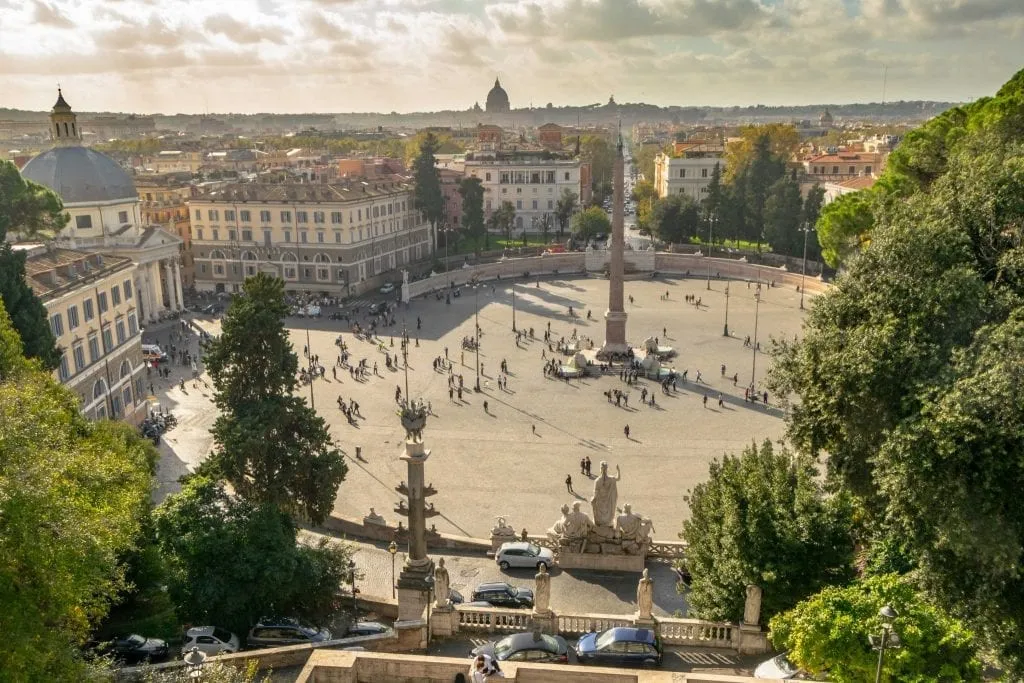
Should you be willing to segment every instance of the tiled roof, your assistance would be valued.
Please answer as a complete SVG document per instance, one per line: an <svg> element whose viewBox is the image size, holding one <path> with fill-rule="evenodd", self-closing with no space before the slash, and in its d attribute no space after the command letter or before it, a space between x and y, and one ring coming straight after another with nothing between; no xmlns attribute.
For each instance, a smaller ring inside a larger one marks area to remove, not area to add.
<svg viewBox="0 0 1024 683"><path fill-rule="evenodd" d="M412 190L411 177L401 176L391 176L386 179L367 181L356 180L326 184L298 183L277 184L263 183L245 183L233 184L206 192L194 198L195 201L253 202L294 202L303 203L355 201L374 196L383 196Z"/></svg>
<svg viewBox="0 0 1024 683"><path fill-rule="evenodd" d="M68 288L94 280L98 276L113 272L123 268L130 268L132 264L131 258L97 254L62 248L51 248L31 255L26 260L26 281L37 296L44 299L61 289Z"/></svg>

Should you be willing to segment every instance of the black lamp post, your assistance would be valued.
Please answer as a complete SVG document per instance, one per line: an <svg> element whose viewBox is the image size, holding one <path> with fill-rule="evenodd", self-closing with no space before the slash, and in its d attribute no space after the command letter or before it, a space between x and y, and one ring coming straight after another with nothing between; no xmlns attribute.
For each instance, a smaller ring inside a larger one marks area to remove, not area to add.
<svg viewBox="0 0 1024 683"><path fill-rule="evenodd" d="M725 290L725 298L726 302L725 309L725 314L724 329L723 336L729 336L728 319L728 310L730 291L730 284L731 283L727 282Z"/></svg>
<svg viewBox="0 0 1024 683"><path fill-rule="evenodd" d="M516 323L516 313L515 302L516 298L515 293L515 285L514 278L511 285L512 293L512 328L513 332L517 332Z"/></svg>
<svg viewBox="0 0 1024 683"><path fill-rule="evenodd" d="M358 613L356 579L356 566L355 562L350 560L349 564L352 595L353 621L357 618Z"/></svg>
<svg viewBox="0 0 1024 683"><path fill-rule="evenodd" d="M475 392L481 392L480 375L480 351L481 339L479 321L479 301L478 299L480 284L476 283L474 286L475 312L475 332L474 337L475 341L476 373L476 377Z"/></svg>
<svg viewBox="0 0 1024 683"><path fill-rule="evenodd" d="M808 233L815 229L809 225L805 225L802 230L804 234L803 255L803 261L801 281L800 292L800 309L804 309L804 296L807 259L807 245Z"/></svg>
<svg viewBox="0 0 1024 683"><path fill-rule="evenodd" d="M755 293L755 325L754 336L752 346L753 353L751 383L751 391L756 387L756 369L757 347L757 339L759 315L759 305L761 296L760 285L760 281L758 287Z"/></svg>
<svg viewBox="0 0 1024 683"><path fill-rule="evenodd" d="M398 551L398 546L396 542L392 540L388 547L388 552L390 553L392 560L392 597L395 598L395 561L396 555Z"/></svg>
<svg viewBox="0 0 1024 683"><path fill-rule="evenodd" d="M711 263L710 259L712 254L711 250L712 246L712 231L714 223L717 221L717 214L712 214L708 220L709 229L708 232L708 251L707 255L708 261L707 284L706 289L710 291L711 267Z"/></svg>
<svg viewBox="0 0 1024 683"><path fill-rule="evenodd" d="M879 616L882 620L882 631L881 636L870 635L869 639L873 649L879 650L879 656L876 670L875 683L880 683L886 649L896 649L900 647L900 641L892 626L893 622L897 616L896 611L888 605L884 605L879 611Z"/></svg>

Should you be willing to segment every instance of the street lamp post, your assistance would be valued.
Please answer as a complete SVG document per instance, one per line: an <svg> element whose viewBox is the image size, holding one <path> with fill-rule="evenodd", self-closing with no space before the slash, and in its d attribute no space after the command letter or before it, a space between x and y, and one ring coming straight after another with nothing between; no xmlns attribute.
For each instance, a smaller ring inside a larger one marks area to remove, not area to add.
<svg viewBox="0 0 1024 683"><path fill-rule="evenodd" d="M807 247L808 233L815 229L806 224L803 228L804 235L803 254L803 262L800 291L800 310L804 309L804 296L807 259Z"/></svg>
<svg viewBox="0 0 1024 683"><path fill-rule="evenodd" d="M511 286L512 292L512 328L513 332L517 332L516 323L516 319L515 296L515 284L513 279Z"/></svg>
<svg viewBox="0 0 1024 683"><path fill-rule="evenodd" d="M756 387L756 374L757 342L760 296L760 284L758 284L758 288L755 293L755 328L752 346L753 352L752 368L751 383L751 391Z"/></svg>
<svg viewBox="0 0 1024 683"><path fill-rule="evenodd" d="M481 392L480 377L480 351L481 339L479 321L479 300L478 296L480 287L479 283L474 284L475 314L475 332L474 337L475 341L476 373L476 377L475 392Z"/></svg>
<svg viewBox="0 0 1024 683"><path fill-rule="evenodd" d="M310 333L308 320L308 316L307 314L305 326L306 324L307 350L307 365L309 372L310 404L311 409L315 411L315 398L313 388L313 370L312 357L313 357L310 339Z"/></svg>
<svg viewBox="0 0 1024 683"><path fill-rule="evenodd" d="M352 588L352 598L353 620L357 618L358 613L356 579L356 566L355 562L350 560L349 564L350 574L350 580Z"/></svg>
<svg viewBox="0 0 1024 683"><path fill-rule="evenodd" d="M388 552L390 553L392 560L392 596L394 599L396 595L395 582L395 560L398 548L396 541L392 540L388 547Z"/></svg>
<svg viewBox="0 0 1024 683"><path fill-rule="evenodd" d="M708 251L707 255L708 261L707 284L707 290L711 289L710 285L711 275L711 262L710 260L711 256L712 230L714 223L717 219L716 214L712 214L708 220L709 229L708 236Z"/></svg>
<svg viewBox="0 0 1024 683"><path fill-rule="evenodd" d="M872 647L880 652L876 669L875 683L880 683L884 661L884 657L886 649L895 649L900 647L899 637L893 630L892 624L897 616L896 611L888 605L884 605L879 611L879 615L882 620L882 631L881 636L870 635L869 637Z"/></svg>
<svg viewBox="0 0 1024 683"><path fill-rule="evenodd" d="M730 284L731 283L727 282L725 290L725 297L726 301L725 310L725 316L723 336L729 336L728 319L728 311L730 291Z"/></svg>
<svg viewBox="0 0 1024 683"><path fill-rule="evenodd" d="M428 574L424 579L428 589L428 598L426 610L426 636L428 645L431 637L430 624L435 580L432 574Z"/></svg>

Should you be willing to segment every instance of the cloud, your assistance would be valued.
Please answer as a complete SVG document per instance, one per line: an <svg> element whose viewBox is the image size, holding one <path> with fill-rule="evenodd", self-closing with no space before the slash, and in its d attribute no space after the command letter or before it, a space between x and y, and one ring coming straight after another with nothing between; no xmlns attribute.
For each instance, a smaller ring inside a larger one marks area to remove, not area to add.
<svg viewBox="0 0 1024 683"><path fill-rule="evenodd" d="M34 21L43 26L65 29L66 28L74 28L75 24L66 15L42 0L35 0L34 7Z"/></svg>
<svg viewBox="0 0 1024 683"><path fill-rule="evenodd" d="M203 23L206 32L222 35L232 42L240 45L257 44L262 42L283 43L289 37L290 32L274 26L257 26L241 22L226 13L222 13L208 16Z"/></svg>

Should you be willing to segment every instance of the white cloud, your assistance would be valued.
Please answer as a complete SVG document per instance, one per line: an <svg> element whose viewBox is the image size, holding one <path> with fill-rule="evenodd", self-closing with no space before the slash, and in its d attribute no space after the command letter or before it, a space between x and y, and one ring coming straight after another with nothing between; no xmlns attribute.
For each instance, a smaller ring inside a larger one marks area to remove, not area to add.
<svg viewBox="0 0 1024 683"><path fill-rule="evenodd" d="M467 107L483 98L498 72L515 106L546 103L579 104L603 101L614 92L617 101L647 101L662 104L729 104L878 100L883 64L889 68L888 98L964 99L989 94L1024 64L1024 0L853 0L776 0L233 0L229 3L173 0L30 0L26 3L0 1L0 87L6 106L41 109L51 104L53 83L60 80L82 110L191 111L404 111Z"/></svg>

